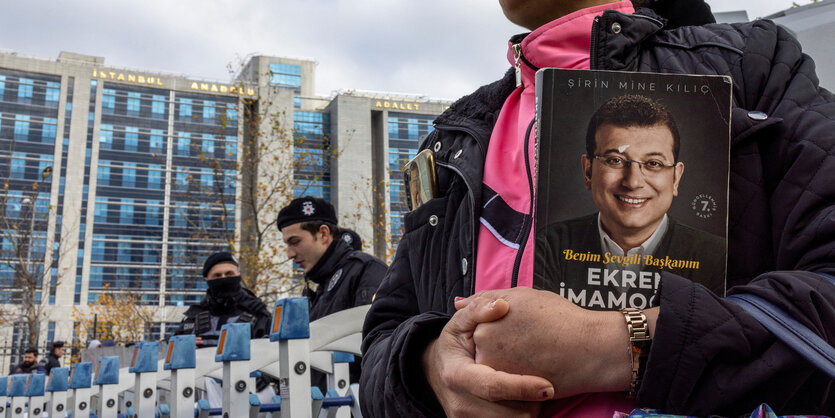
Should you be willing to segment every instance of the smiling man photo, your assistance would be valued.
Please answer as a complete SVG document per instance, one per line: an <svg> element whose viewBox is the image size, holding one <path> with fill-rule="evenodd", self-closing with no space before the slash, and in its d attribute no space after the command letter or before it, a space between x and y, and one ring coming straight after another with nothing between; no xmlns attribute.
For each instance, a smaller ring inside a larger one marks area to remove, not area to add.
<svg viewBox="0 0 835 418"><path fill-rule="evenodd" d="M657 101L638 95L625 95L608 100L591 116L586 135L586 153L580 157L585 188L590 191L598 213L548 225L537 232L536 252L537 266L534 275L534 287L557 292L568 282L584 282L596 275L628 279L641 271L667 270L701 283L720 295L724 294L725 243L721 238L679 222L667 215L685 171L685 165L679 158L680 134L672 114ZM568 260L567 253L591 255L590 260ZM649 298L654 292L654 286L645 290Z"/></svg>

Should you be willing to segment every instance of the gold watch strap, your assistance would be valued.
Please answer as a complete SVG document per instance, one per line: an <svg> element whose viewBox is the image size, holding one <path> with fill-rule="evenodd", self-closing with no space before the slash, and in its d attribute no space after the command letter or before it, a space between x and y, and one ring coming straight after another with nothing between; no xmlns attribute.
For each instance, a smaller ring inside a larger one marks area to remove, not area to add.
<svg viewBox="0 0 835 418"><path fill-rule="evenodd" d="M629 347L629 351L632 367L632 378L629 394L630 398L634 398L640 385L644 373L646 361L648 357L651 343L647 318L641 309L634 308L628 308L620 310L626 321L630 342Z"/></svg>

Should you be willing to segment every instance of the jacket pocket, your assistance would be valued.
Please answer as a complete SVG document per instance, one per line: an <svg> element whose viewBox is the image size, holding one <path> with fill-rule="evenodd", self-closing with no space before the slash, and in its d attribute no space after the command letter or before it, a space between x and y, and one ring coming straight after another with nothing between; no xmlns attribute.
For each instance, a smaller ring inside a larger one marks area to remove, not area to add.
<svg viewBox="0 0 835 418"><path fill-rule="evenodd" d="M446 276L447 257L445 255L454 238L446 214L449 196L444 196L430 200L414 211L407 213L404 217L404 224L405 230L401 243L406 245L411 273L413 278L418 300L422 304L428 304L420 309L440 309L443 305L444 286L438 286L443 282L442 278Z"/></svg>

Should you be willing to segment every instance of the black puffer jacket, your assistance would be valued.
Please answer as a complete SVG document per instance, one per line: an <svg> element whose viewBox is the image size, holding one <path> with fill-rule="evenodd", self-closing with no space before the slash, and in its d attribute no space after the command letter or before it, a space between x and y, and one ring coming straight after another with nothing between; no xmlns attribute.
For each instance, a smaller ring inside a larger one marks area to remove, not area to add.
<svg viewBox="0 0 835 418"><path fill-rule="evenodd" d="M731 292L752 292L775 303L832 344L835 340L835 289L813 272L835 272L835 97L818 87L813 62L787 32L769 21L662 30L662 20L650 10L640 8L634 16L608 11L601 16L592 37L592 69L672 73L724 74L733 77L732 146L730 185L728 286ZM502 104L515 86L511 71L502 79L460 100L436 120L436 129L423 146L434 149L441 195L404 216L405 234L364 325L362 405L365 416L442 416L442 411L421 371L421 353L428 342L437 336L454 310L454 297L472 295L483 165L490 134ZM678 276L664 273L658 295L660 315L638 403L672 413L736 415L753 410L760 402L767 402L779 412L835 412L835 383L781 343L739 307ZM618 34L610 29L616 21L622 29Z"/></svg>

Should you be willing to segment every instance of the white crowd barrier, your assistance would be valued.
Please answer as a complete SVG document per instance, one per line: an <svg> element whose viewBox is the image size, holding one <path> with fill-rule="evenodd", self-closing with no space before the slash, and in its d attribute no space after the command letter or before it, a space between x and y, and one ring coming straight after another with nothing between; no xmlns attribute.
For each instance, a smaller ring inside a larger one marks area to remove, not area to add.
<svg viewBox="0 0 835 418"><path fill-rule="evenodd" d="M142 342L134 346L128 367L120 367L120 356L101 356L94 362L80 362L69 368L53 368L49 376L41 374L0 376L0 418L37 417L155 418L229 417L336 418L361 417L357 382L349 382L348 365L360 354L361 330L369 305L339 312L309 323L307 297L281 299L276 301L269 339L251 339L250 323L225 324L222 328L218 347L197 348L194 335L172 336L165 348L154 342ZM255 378L263 373L278 380L277 393L266 402L255 393ZM207 399L197 399L197 394L206 391L206 378L221 383L222 407L212 409ZM327 374L328 389L325 394L310 384L310 367Z"/></svg>

